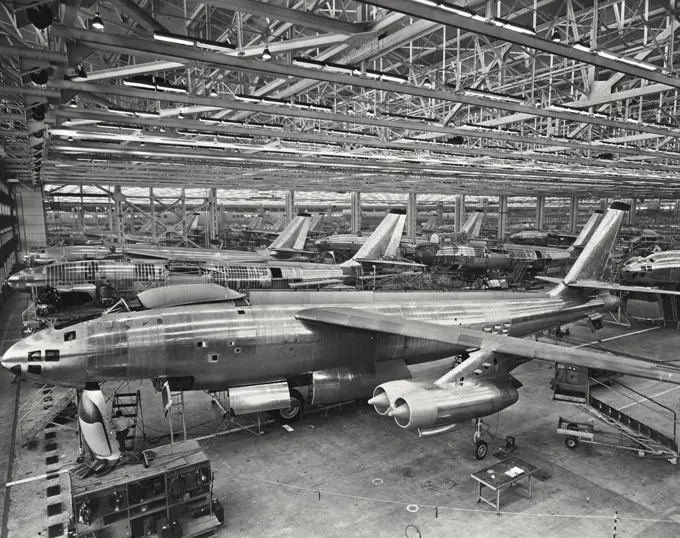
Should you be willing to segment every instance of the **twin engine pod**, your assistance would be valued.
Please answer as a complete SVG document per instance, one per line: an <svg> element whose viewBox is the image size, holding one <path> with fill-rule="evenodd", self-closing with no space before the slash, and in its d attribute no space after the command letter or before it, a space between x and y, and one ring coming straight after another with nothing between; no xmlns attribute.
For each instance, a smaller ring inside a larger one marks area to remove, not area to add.
<svg viewBox="0 0 680 538"><path fill-rule="evenodd" d="M408 381L397 381L379 385L374 392L374 396L369 402L379 414L392 416L401 428L412 430L462 422L470 419L479 418L493 414L512 405L518 401L519 395L516 388L507 384L498 384L490 381L440 385L419 383Z"/></svg>

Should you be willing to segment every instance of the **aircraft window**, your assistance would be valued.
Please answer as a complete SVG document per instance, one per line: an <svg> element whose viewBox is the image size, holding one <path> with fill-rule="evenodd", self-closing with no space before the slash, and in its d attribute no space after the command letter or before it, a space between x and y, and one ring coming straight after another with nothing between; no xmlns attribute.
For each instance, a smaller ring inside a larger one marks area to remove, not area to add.
<svg viewBox="0 0 680 538"><path fill-rule="evenodd" d="M64 334L64 341L72 341L76 339L76 332L74 331L69 331Z"/></svg>
<svg viewBox="0 0 680 538"><path fill-rule="evenodd" d="M28 361L41 361L41 351L30 351L28 354Z"/></svg>
<svg viewBox="0 0 680 538"><path fill-rule="evenodd" d="M243 310L239 310L236 312L240 315L245 315L245 311Z"/></svg>
<svg viewBox="0 0 680 538"><path fill-rule="evenodd" d="M198 341L196 344L198 348L200 348L207 347L205 342L201 341Z"/></svg>
<svg viewBox="0 0 680 538"><path fill-rule="evenodd" d="M237 347L238 348L234 348L234 352L235 354L239 354L241 352L241 348Z"/></svg>
<svg viewBox="0 0 680 538"><path fill-rule="evenodd" d="M215 363L219 362L218 361L218 355L216 354L212 354L208 356L208 362Z"/></svg>
<svg viewBox="0 0 680 538"><path fill-rule="evenodd" d="M230 341L229 344L229 346L234 346L235 344L235 342L234 341Z"/></svg>
<svg viewBox="0 0 680 538"><path fill-rule="evenodd" d="M59 350L46 350L45 353L45 361L54 362L59 361L60 357L60 353Z"/></svg>
<svg viewBox="0 0 680 538"><path fill-rule="evenodd" d="M43 368L39 365L28 365L28 374L42 375L41 374L41 368Z"/></svg>

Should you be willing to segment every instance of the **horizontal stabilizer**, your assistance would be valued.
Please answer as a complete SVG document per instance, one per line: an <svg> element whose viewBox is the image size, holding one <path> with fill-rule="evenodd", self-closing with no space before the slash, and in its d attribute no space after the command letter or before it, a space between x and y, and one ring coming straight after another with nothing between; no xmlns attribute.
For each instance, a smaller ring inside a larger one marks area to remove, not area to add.
<svg viewBox="0 0 680 538"><path fill-rule="evenodd" d="M640 286L632 286L615 283L592 280L579 280L564 285L571 289L583 289L609 291L620 291L642 293L662 295L669 295L680 296L680 291L666 290L655 288ZM564 284L563 280L558 278L541 276L536 276L537 279L555 284Z"/></svg>
<svg viewBox="0 0 680 538"><path fill-rule="evenodd" d="M314 255L318 253L315 251L305 251L292 248L277 248L275 249L268 249L275 254L279 253L282 254L295 254Z"/></svg>
<svg viewBox="0 0 680 538"><path fill-rule="evenodd" d="M290 288L296 289L309 287L333 285L342 283L342 281L337 279L327 279L325 280L316 280L293 283L289 283Z"/></svg>

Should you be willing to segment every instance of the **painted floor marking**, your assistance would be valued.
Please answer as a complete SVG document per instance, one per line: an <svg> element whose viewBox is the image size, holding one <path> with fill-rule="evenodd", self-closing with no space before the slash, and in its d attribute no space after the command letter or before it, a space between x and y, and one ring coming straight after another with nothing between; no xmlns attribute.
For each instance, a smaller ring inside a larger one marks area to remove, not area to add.
<svg viewBox="0 0 680 538"><path fill-rule="evenodd" d="M636 331L631 333L627 333L615 336L600 340L597 340L590 342L574 346L574 348L579 348L584 347L595 344L599 344L604 342L611 341L617 339L635 335L659 329L658 325L657 327L653 327Z"/></svg>

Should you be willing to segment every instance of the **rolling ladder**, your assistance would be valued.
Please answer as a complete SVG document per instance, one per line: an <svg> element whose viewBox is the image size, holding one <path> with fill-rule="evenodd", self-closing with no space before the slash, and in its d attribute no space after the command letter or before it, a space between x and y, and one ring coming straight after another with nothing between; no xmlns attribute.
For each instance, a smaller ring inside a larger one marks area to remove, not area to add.
<svg viewBox="0 0 680 538"><path fill-rule="evenodd" d="M597 444L601 444L624 450L635 452L641 457L663 458L673 464L677 464L679 453L677 438L677 415L673 410L617 381L611 382L645 399L645 403L651 403L663 409L667 416L672 416L673 426L673 433L671 437L647 425L607 403L595 397L590 393L591 373L587 368L558 364L555 375L553 400L571 403L590 416L608 425L619 433L620 438L625 444L596 443L593 439L593 426L583 428L584 424L566 420L561 417L557 432L572 435L571 439ZM577 444L566 442L568 447L573 448ZM616 393L617 389L609 388ZM604 384L595 380L599 384Z"/></svg>
<svg viewBox="0 0 680 538"><path fill-rule="evenodd" d="M529 266L529 264L523 261L518 261L514 266L512 272L507 276L507 280L509 285L517 285L521 282L524 277Z"/></svg>
<svg viewBox="0 0 680 538"><path fill-rule="evenodd" d="M145 439L145 433L143 423L143 413L141 397L141 393L138 389L136 392L115 392L112 399L112 421L117 411L121 411L123 417L127 417L130 421L131 425L125 441L126 450L133 451L136 449L136 441L140 431L142 439Z"/></svg>
<svg viewBox="0 0 680 538"><path fill-rule="evenodd" d="M679 298L671 295L659 295L658 298L660 308L663 316L664 324L665 325L669 323L676 325L676 328L680 328L680 319L678 302Z"/></svg>
<svg viewBox="0 0 680 538"><path fill-rule="evenodd" d="M76 393L76 389L68 389L63 393L54 386L44 385L33 394L30 399L21 406L19 410L20 416L19 420L21 445L25 446L49 425L55 422L60 413L74 400Z"/></svg>

